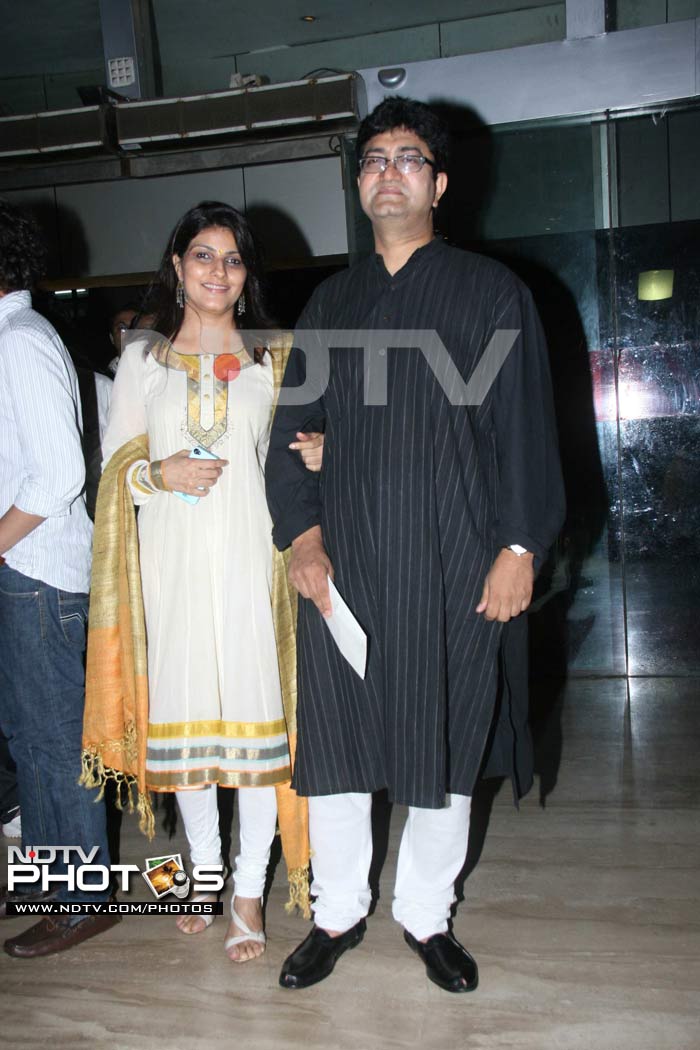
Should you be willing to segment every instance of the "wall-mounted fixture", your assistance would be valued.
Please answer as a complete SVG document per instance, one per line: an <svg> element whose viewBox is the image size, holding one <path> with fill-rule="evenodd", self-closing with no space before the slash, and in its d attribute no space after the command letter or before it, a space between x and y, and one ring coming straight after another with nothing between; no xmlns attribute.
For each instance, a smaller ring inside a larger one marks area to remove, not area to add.
<svg viewBox="0 0 700 1050"><path fill-rule="evenodd" d="M156 95L155 53L149 8L149 4L141 0L99 0L99 7L107 87L131 99L152 98Z"/></svg>
<svg viewBox="0 0 700 1050"><path fill-rule="evenodd" d="M383 87L390 89L396 89L400 87L405 83L406 77L406 70L401 67L394 67L379 70L377 76L379 81Z"/></svg>
<svg viewBox="0 0 700 1050"><path fill-rule="evenodd" d="M638 299L642 301L657 301L671 298L673 293L674 271L667 268L667 270L652 270L639 273L638 285Z"/></svg>

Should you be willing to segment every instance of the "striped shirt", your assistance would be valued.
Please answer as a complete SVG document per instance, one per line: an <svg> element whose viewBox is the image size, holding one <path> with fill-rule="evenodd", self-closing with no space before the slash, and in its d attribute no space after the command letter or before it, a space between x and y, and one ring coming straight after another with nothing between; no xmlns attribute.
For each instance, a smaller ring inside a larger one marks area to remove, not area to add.
<svg viewBox="0 0 700 1050"><path fill-rule="evenodd" d="M33 309L29 291L15 291L0 297L0 515L4 515L13 505L25 512L47 519L4 554L7 564L20 573L68 592L83 593L89 591L92 527L86 511L84 495L85 468L81 442L81 413L76 373L66 349L51 324Z"/></svg>
<svg viewBox="0 0 700 1050"><path fill-rule="evenodd" d="M284 384L296 388L306 380L306 362L320 343L319 332L390 332L383 346L387 392L383 404L365 398L368 368L363 350L331 337L327 387L312 404L281 403L275 416L266 463L266 482L276 544L281 548L318 522L339 591L370 639L366 676L362 681L340 655L313 601L300 600L298 626L298 736L293 785L299 794L312 796L388 789L390 801L424 808L442 808L447 793L471 795L485 755L502 755L503 765L490 767L490 775L511 775L520 794L533 780L525 719L516 704L516 693L526 701L527 663L501 663L501 639L526 630L523 617L506 626L476 613L486 576L501 547L516 543L544 558L563 520L564 507L546 346L532 299L526 288L501 263L450 247L437 238L416 250L400 271L390 275L381 256L375 254L320 284L300 318ZM471 379L498 329L518 334L511 351L480 405L453 404L416 339L427 330L437 333L465 384ZM298 430L326 430L321 474L301 472L288 447ZM500 719L493 722L499 683L503 685ZM506 644L503 654L520 653L519 646ZM396 331L407 332L403 347Z"/></svg>

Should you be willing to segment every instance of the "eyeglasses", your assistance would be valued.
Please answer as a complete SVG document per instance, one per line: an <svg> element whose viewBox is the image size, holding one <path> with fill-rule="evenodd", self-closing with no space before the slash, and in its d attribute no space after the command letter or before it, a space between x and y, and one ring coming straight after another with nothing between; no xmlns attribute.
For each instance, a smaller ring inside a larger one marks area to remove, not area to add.
<svg viewBox="0 0 700 1050"><path fill-rule="evenodd" d="M432 168L436 167L436 163L419 153L402 153L392 158L376 155L366 155L360 158L359 163L360 171L364 174L383 174L391 163L399 173L403 175L416 174L420 172L425 164L429 164Z"/></svg>

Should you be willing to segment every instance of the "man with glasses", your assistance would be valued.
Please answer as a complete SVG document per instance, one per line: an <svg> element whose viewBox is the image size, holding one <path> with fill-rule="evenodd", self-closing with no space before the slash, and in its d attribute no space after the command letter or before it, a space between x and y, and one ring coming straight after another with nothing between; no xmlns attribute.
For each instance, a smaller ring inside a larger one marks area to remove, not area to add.
<svg viewBox="0 0 700 1050"><path fill-rule="evenodd" d="M330 343L329 380L309 405L279 404L265 470L276 546L292 548L290 578L306 601L299 602L298 740L294 787L309 798L315 927L284 964L279 982L286 988L303 988L327 977L341 953L362 941L370 902L371 792L386 787L390 800L410 807L399 850L393 914L433 981L448 992L468 992L477 986L477 963L448 930L455 881L466 859L472 789L490 754L489 774L510 774L519 795L529 788L533 771L513 768L527 723L513 711L514 694L527 672L513 673L512 655L525 645L525 611L530 603L535 566L544 559L563 519L563 500L546 348L532 299L522 284L498 262L449 247L433 230L433 210L446 190L447 131L440 119L423 104L392 96L361 123L357 142L360 204L372 222L376 254L319 286L300 319L284 385L291 388L305 383ZM328 575L369 636L369 654L364 681L343 661L322 621L331 612ZM322 474L305 476L287 448L303 430L326 430ZM491 380L466 399L458 390L490 369ZM454 372L436 367L435 345L448 354ZM411 330L409 347L400 345L404 330ZM327 330L344 330L334 340Z"/></svg>

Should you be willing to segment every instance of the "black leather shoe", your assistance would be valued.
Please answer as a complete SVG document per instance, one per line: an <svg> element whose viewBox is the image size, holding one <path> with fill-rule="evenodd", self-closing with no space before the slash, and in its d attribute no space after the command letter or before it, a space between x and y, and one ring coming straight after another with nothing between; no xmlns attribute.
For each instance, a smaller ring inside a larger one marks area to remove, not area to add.
<svg viewBox="0 0 700 1050"><path fill-rule="evenodd" d="M347 950L356 947L362 940L366 930L366 923L364 918L348 930L336 937L332 937L325 931L315 926L306 938L284 962L280 975L279 982L282 987L295 989L308 987L321 981L330 975L338 958Z"/></svg>
<svg viewBox="0 0 700 1050"><path fill-rule="evenodd" d="M408 931L404 929L404 939L411 949L416 952L425 964L428 978L440 987L449 992L458 993L473 991L478 986L478 970L476 962L470 954L456 939L451 933L445 934L440 933L432 936L424 943L413 937Z"/></svg>

